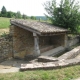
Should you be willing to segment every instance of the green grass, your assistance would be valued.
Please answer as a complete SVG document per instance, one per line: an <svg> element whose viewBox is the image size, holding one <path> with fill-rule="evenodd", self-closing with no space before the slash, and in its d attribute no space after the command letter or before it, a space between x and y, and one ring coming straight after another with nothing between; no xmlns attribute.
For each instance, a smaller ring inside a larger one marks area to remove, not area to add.
<svg viewBox="0 0 80 80"><path fill-rule="evenodd" d="M0 17L0 29L9 28L10 22L10 18L6 18Z"/></svg>
<svg viewBox="0 0 80 80"><path fill-rule="evenodd" d="M69 80L74 79L80 77L80 66L78 65L73 67L69 67L58 69L54 70L56 69L50 70L43 70L29 71L22 72L12 73L0 74L0 80Z"/></svg>
<svg viewBox="0 0 80 80"><path fill-rule="evenodd" d="M0 17L0 29L2 29L9 28L10 22L10 18ZM42 20L41 20L41 22L46 22ZM52 22L48 21L46 21L50 23ZM36 21L40 21L38 20L33 20ZM30 20L32 19L27 19Z"/></svg>

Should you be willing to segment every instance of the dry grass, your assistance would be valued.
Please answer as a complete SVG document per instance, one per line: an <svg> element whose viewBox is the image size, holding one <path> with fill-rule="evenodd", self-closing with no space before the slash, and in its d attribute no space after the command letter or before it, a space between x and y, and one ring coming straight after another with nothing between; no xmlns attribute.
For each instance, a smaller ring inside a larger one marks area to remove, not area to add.
<svg viewBox="0 0 80 80"><path fill-rule="evenodd" d="M9 28L5 28L7 29L0 29L0 35L1 35L5 33L9 33Z"/></svg>

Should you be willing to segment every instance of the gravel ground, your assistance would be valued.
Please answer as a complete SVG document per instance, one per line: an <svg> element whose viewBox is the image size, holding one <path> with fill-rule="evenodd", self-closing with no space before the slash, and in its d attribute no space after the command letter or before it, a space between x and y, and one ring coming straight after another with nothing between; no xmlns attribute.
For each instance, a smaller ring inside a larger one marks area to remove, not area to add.
<svg viewBox="0 0 80 80"><path fill-rule="evenodd" d="M1 63L0 64L0 73L4 73L17 72L19 71L21 64L26 64L28 62L21 60L14 59L10 59L5 61Z"/></svg>

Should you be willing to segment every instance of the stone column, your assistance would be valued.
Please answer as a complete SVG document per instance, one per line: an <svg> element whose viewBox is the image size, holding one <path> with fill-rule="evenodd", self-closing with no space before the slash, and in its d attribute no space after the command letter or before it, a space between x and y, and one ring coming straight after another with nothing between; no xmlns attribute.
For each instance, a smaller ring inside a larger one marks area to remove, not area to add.
<svg viewBox="0 0 80 80"><path fill-rule="evenodd" d="M64 44L66 49L67 47L68 49L68 37L66 33L65 35L65 39L64 37L65 41L64 42L66 43Z"/></svg>
<svg viewBox="0 0 80 80"><path fill-rule="evenodd" d="M39 39L36 33L33 33L34 39L34 56L39 56L40 55L39 44Z"/></svg>

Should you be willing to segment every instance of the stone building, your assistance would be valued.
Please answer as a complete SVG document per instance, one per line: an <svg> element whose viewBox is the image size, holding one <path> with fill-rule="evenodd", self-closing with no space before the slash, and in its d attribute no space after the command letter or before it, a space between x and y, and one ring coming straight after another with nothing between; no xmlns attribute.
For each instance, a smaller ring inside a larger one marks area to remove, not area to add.
<svg viewBox="0 0 80 80"><path fill-rule="evenodd" d="M15 57L19 57L24 58L26 55L31 54L35 56L41 55L43 53L50 50L60 46L63 46L65 49L67 46L67 34L68 30L55 26L52 25L48 23L44 22L37 21L33 21L27 20L29 21L25 20L14 19L10 20L11 25L10 26L10 34L12 35L13 39L13 56Z"/></svg>

